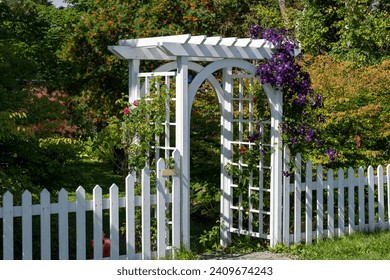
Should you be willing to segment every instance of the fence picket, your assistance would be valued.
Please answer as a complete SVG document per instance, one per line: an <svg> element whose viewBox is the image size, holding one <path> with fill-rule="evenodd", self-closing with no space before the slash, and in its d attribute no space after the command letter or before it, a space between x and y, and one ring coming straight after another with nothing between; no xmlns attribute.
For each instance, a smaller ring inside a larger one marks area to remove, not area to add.
<svg viewBox="0 0 390 280"><path fill-rule="evenodd" d="M301 242L301 186L301 174L302 170L301 159L301 155L297 153L295 160L295 162L296 170L294 175L295 183L294 210L294 242L297 244Z"/></svg>
<svg viewBox="0 0 390 280"><path fill-rule="evenodd" d="M41 192L40 197L40 207L41 239L41 259L44 260L50 260L51 258L51 224L50 201L50 195L49 190L45 189Z"/></svg>
<svg viewBox="0 0 390 280"><path fill-rule="evenodd" d="M180 176L173 176L172 183L172 245L174 249L179 249L181 245L181 215L180 217L181 202L180 204L181 199L180 180ZM181 167L180 158L180 152L176 149L172 154L174 161L175 169L179 175L180 173L180 165Z"/></svg>
<svg viewBox="0 0 390 280"><path fill-rule="evenodd" d="M322 165L319 164L317 167L317 172L316 170L317 178L317 240L318 240L322 239L323 235L324 217L323 194L323 169Z"/></svg>
<svg viewBox="0 0 390 280"><path fill-rule="evenodd" d="M334 235L334 181L333 170L329 169L327 173L327 208L328 216L327 214L328 226L328 237L333 239Z"/></svg>
<svg viewBox="0 0 390 280"><path fill-rule="evenodd" d="M93 190L93 259L98 260L103 258L103 248L102 244L103 232L103 226L102 228L103 222L102 195L102 191L101 187L97 185Z"/></svg>
<svg viewBox="0 0 390 280"><path fill-rule="evenodd" d="M14 232L13 228L14 222L13 223L14 218L13 203L13 195L8 191L4 194L3 199L3 251L4 249L3 256L4 260L12 260L14 257L13 247L14 245Z"/></svg>
<svg viewBox="0 0 390 280"><path fill-rule="evenodd" d="M306 243L311 244L312 242L312 211L313 207L312 198L312 164L310 160L306 163L306 184L305 197L306 219L305 224L306 230L305 228L306 234Z"/></svg>
<svg viewBox="0 0 390 280"><path fill-rule="evenodd" d="M355 179L354 170L350 167L348 170L348 218L349 234L351 234L354 232L355 226Z"/></svg>
<svg viewBox="0 0 390 280"><path fill-rule="evenodd" d="M142 207L141 205L142 211L142 248L142 260L150 260L151 258L150 225L150 171L148 167L145 167L142 171Z"/></svg>
<svg viewBox="0 0 390 280"><path fill-rule="evenodd" d="M390 164L388 165L387 166L387 174L386 178L387 188L387 208L388 212L387 214L388 220L388 224L387 228L390 228Z"/></svg>
<svg viewBox="0 0 390 280"><path fill-rule="evenodd" d="M110 199L110 251L110 258L114 260L120 259L119 258L119 193L117 185L113 184L109 189Z"/></svg>
<svg viewBox="0 0 390 280"><path fill-rule="evenodd" d="M369 166L368 169L368 202L369 222L369 228L372 232L375 228L375 206L374 195L375 191L374 189L375 185L374 178L374 170L372 166Z"/></svg>
<svg viewBox="0 0 390 280"><path fill-rule="evenodd" d="M285 172L285 175L283 179L283 215L282 222L283 224L282 228L283 232L282 234L283 238L283 244L285 245L289 245L290 243L289 224L290 220L290 170L289 166L290 162L290 151L287 146L285 146L284 151L283 171Z"/></svg>
<svg viewBox="0 0 390 280"><path fill-rule="evenodd" d="M365 229L365 199L364 195L365 191L364 190L365 180L364 175L364 171L362 167L359 167L358 172L358 190L359 216L359 230L361 230L361 231Z"/></svg>
<svg viewBox="0 0 390 280"><path fill-rule="evenodd" d="M338 222L338 235L340 236L345 234L345 221L344 192L344 172L342 168L339 168L338 173Z"/></svg>
<svg viewBox="0 0 390 280"><path fill-rule="evenodd" d="M68 193L65 189L61 189L59 193L59 212L58 216L59 236L58 242L59 240L59 259L62 260L68 260L69 258L69 249L68 222Z"/></svg>
<svg viewBox="0 0 390 280"><path fill-rule="evenodd" d="M157 163L157 206L156 204L157 210L157 254L158 258L162 258L165 256L166 246L166 228L165 219L166 215L165 206L165 179L162 175L162 172L165 168L165 164L164 159L160 158Z"/></svg>
<svg viewBox="0 0 390 280"><path fill-rule="evenodd" d="M135 207L134 184L134 176L130 174L126 178L125 186L126 190L126 253L127 259L135 259Z"/></svg>
<svg viewBox="0 0 390 280"><path fill-rule="evenodd" d="M22 195L22 259L25 260L32 260L33 258L32 251L33 253L32 234L32 198L31 193L27 190L25 190Z"/></svg>
<svg viewBox="0 0 390 280"><path fill-rule="evenodd" d="M80 187L78 187L76 191L76 258L79 260L85 260L86 258L86 230L85 226L86 222L86 213L85 196L85 192L84 188Z"/></svg>
<svg viewBox="0 0 390 280"><path fill-rule="evenodd" d="M378 219L379 225L378 225L381 229L385 229L384 223L385 219L384 214L384 179L383 168L380 164L377 168L378 188Z"/></svg>

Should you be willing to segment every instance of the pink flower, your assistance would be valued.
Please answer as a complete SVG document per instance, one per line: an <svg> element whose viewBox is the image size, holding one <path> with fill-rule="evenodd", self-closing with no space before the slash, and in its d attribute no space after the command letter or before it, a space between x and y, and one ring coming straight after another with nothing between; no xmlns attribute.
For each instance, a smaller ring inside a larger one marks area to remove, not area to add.
<svg viewBox="0 0 390 280"><path fill-rule="evenodd" d="M133 103L134 106L138 106L137 105L139 101L138 99L136 100L134 100Z"/></svg>
<svg viewBox="0 0 390 280"><path fill-rule="evenodd" d="M124 107L123 113L126 115L128 115L130 110L129 109L127 106L125 109Z"/></svg>

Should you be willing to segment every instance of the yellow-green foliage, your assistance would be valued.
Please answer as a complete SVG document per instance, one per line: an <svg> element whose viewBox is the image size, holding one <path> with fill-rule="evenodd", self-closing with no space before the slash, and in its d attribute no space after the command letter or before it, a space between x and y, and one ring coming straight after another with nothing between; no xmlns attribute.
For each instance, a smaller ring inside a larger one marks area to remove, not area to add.
<svg viewBox="0 0 390 280"><path fill-rule="evenodd" d="M303 61L308 62L307 69L311 76L314 90L324 95L324 104L323 113L326 118L324 134L329 142L339 151L340 163L356 166L361 165L366 166L370 164L386 164L390 162L390 67L390 61L386 60L378 65L356 68L351 63L336 61L329 56L322 56L314 57L305 56Z"/></svg>

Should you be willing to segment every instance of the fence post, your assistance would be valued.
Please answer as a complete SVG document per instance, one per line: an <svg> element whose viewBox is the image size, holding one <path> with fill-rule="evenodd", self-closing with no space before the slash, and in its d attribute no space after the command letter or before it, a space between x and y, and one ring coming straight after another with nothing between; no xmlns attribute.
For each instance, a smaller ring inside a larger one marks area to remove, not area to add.
<svg viewBox="0 0 390 280"><path fill-rule="evenodd" d="M165 164L164 159L160 158L157 163L157 193L156 191L157 199L156 205L157 211L157 258L161 258L165 257L166 247L166 213L165 209L166 205L165 198L165 183L166 179L162 175L162 170L165 169Z"/></svg>
<svg viewBox="0 0 390 280"><path fill-rule="evenodd" d="M369 223L369 229L370 231L374 231L375 229L375 202L374 198L375 190L374 191L375 185L373 168L374 167L370 166L368 168L368 201Z"/></svg>
<svg viewBox="0 0 390 280"><path fill-rule="evenodd" d="M181 208L181 195L180 180L180 176L174 176L172 180L172 232L172 245L175 250L181 247L180 231L181 229L181 218L180 214ZM176 148L172 155L174 159L175 170L179 170L180 166L180 153Z"/></svg>
<svg viewBox="0 0 390 280"><path fill-rule="evenodd" d="M301 235L302 237L301 230L301 196L302 184L301 180L302 164L301 155L297 154L295 158L295 164L296 170L294 174L294 187L295 191L294 194L294 242L298 245L301 241Z"/></svg>
<svg viewBox="0 0 390 280"><path fill-rule="evenodd" d="M328 194L327 201L328 223L328 237L333 239L334 235L334 181L333 170L329 169L327 173L327 196Z"/></svg>
<svg viewBox="0 0 390 280"><path fill-rule="evenodd" d="M290 243L290 235L289 231L290 225L290 167L289 169L290 161L290 151L289 149L286 145L284 148L283 169L284 173L283 184L284 188L283 189L283 241L284 245L289 245Z"/></svg>
<svg viewBox="0 0 390 280"><path fill-rule="evenodd" d="M59 201L58 205L59 205L58 221L59 251L59 259L62 260L68 260L69 258L69 251L68 218L68 193L65 189L61 189L59 193Z"/></svg>
<svg viewBox="0 0 390 280"><path fill-rule="evenodd" d="M114 184L110 187L109 191L110 195L110 258L114 260L118 260L119 258L119 205L118 198L119 200L118 191L118 187Z"/></svg>
<svg viewBox="0 0 390 280"><path fill-rule="evenodd" d="M102 244L103 232L102 221L103 223L102 204L102 191L101 187L97 185L93 190L93 245L93 258L96 260L102 259L103 255L103 248Z"/></svg>
<svg viewBox="0 0 390 280"><path fill-rule="evenodd" d="M379 226L381 229L385 229L384 224L384 178L383 168L380 164L377 168L378 186L378 218Z"/></svg>
<svg viewBox="0 0 390 280"><path fill-rule="evenodd" d="M129 174L126 178L126 182L125 186L126 190L126 250L127 260L131 260L135 259L135 204L134 189L135 179L133 175Z"/></svg>
<svg viewBox="0 0 390 280"><path fill-rule="evenodd" d="M317 240L318 240L322 239L323 235L324 221L324 215L323 194L324 185L323 178L323 168L321 164L319 164L316 171L317 181Z"/></svg>
<svg viewBox="0 0 390 280"><path fill-rule="evenodd" d="M349 234L353 234L355 227L355 188L356 182L355 178L354 171L351 167L348 170L348 218L349 230Z"/></svg>
<svg viewBox="0 0 390 280"><path fill-rule="evenodd" d="M142 221L142 259L145 260L150 260L151 258L150 229L151 224L150 221L151 218L150 213L150 171L148 167L145 167L142 171L142 203L141 207L142 211L141 217Z"/></svg>
<svg viewBox="0 0 390 280"><path fill-rule="evenodd" d="M386 179L387 187L387 208L388 214L387 212L388 222L388 229L390 226L390 164L388 164L386 173L387 173Z"/></svg>
<svg viewBox="0 0 390 280"><path fill-rule="evenodd" d="M49 190L45 189L41 192L40 199L40 210L41 210L40 214L41 232L41 259L43 260L47 260L51 259L51 226L50 199L50 195Z"/></svg>
<svg viewBox="0 0 390 280"><path fill-rule="evenodd" d="M33 258L33 253L32 255L33 250L32 243L32 200L31 193L27 190L25 190L22 195L22 245L23 247L22 252L22 256L23 260L32 260Z"/></svg>
<svg viewBox="0 0 390 280"><path fill-rule="evenodd" d="M86 258L86 231L85 227L86 221L86 217L85 194L85 190L81 186L77 188L76 193L76 256L77 260L85 260Z"/></svg>
<svg viewBox="0 0 390 280"><path fill-rule="evenodd" d="M338 173L338 223L339 233L338 235L340 236L345 234L345 218L344 199L344 172L342 168L339 168Z"/></svg>
<svg viewBox="0 0 390 280"><path fill-rule="evenodd" d="M312 163L309 159L306 164L306 179L305 186L306 184L305 191L305 216L306 218L305 223L306 229L305 227L306 236L305 234L306 243L310 244L311 242L312 244L312 215L313 209L312 194Z"/></svg>

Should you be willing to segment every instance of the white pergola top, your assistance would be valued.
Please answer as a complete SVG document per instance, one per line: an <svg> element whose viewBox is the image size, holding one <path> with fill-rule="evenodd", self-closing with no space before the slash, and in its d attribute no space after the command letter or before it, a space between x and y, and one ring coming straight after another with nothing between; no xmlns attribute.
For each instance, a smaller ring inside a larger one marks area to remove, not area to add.
<svg viewBox="0 0 390 280"><path fill-rule="evenodd" d="M210 61L229 58L232 59L239 59L258 60L271 58L273 45L264 39L236 38L234 37L224 38L220 36L208 37L203 35L199 36L192 36L188 33L183 35L179 35L155 37L123 40L119 40L119 46L109 46L108 49L119 58L129 60L133 59L140 60L175 60L179 56L184 56L193 61Z"/></svg>

